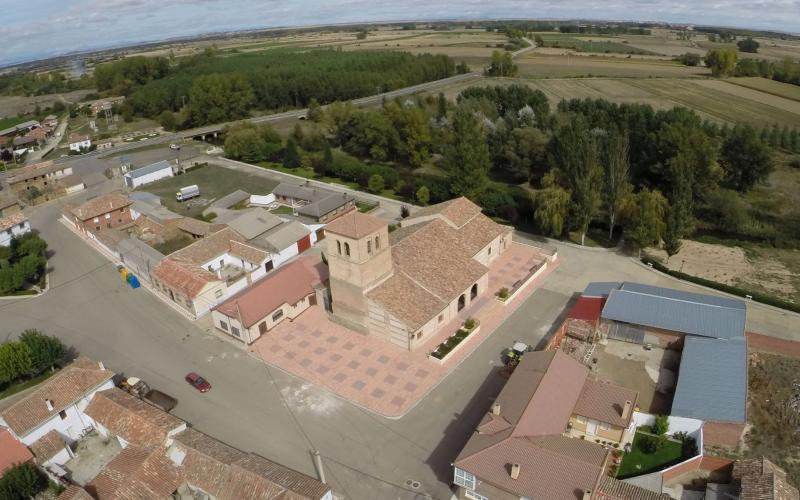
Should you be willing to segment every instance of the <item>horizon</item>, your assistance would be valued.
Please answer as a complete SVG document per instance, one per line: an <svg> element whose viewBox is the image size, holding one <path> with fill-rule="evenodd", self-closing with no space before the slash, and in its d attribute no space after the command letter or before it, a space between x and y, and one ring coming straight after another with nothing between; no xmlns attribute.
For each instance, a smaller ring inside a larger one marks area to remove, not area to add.
<svg viewBox="0 0 800 500"><path fill-rule="evenodd" d="M489 7L476 0L464 2L442 2L433 5L416 0L403 7L401 14L391 3L379 1L348 0L327 5L316 0L304 0L301 7L282 6L279 1L257 2L250 0L178 0L165 7L156 7L156 0L64 0L62 9L41 15L42 10L48 11L47 0L32 0L6 17L10 42L0 48L0 68L72 55L235 32L347 25L410 22L459 22L507 20L557 21L582 20L601 22L662 23L773 31L793 35L797 25L797 2L793 0L769 0L759 8L761 21L753 21L752 10L739 0L719 0L714 6L712 15L694 12L690 3L654 8L651 0L621 0L614 4L597 7L586 1L583 8L573 3L568 7L552 2L542 2L534 6L518 0L511 0ZM253 23L253 19L268 14L275 20ZM55 47L50 42L55 37L63 41ZM412 11L420 15L411 20L407 14ZM349 17L356 10L359 18ZM42 38L42 32L51 34Z"/></svg>

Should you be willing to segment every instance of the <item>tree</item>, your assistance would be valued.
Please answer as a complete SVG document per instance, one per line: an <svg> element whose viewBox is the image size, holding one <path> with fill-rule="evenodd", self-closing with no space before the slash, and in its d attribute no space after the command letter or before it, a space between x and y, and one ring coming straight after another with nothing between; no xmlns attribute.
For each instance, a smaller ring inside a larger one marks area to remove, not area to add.
<svg viewBox="0 0 800 500"><path fill-rule="evenodd" d="M723 143L721 150L721 156L720 160L725 174L725 178L731 187L741 192L745 192L751 189L759 182L764 181L775 168L774 161L770 149L762 142L753 128L749 126L737 126Z"/></svg>
<svg viewBox="0 0 800 500"><path fill-rule="evenodd" d="M738 56L735 50L729 49L715 49L708 51L705 57L705 63L711 69L713 77L721 77L730 76L736 67Z"/></svg>
<svg viewBox="0 0 800 500"><path fill-rule="evenodd" d="M740 41L736 44L741 52L757 53L760 45L757 41L754 40L750 37Z"/></svg>
<svg viewBox="0 0 800 500"><path fill-rule="evenodd" d="M629 196L623 211L625 222L624 236L626 241L641 253L641 249L656 245L661 241L664 231L664 219L667 201L660 192L645 188L634 195Z"/></svg>
<svg viewBox="0 0 800 500"><path fill-rule="evenodd" d="M177 128L177 120L174 113L168 110L164 110L158 117L157 120L162 127L166 130L172 131Z"/></svg>
<svg viewBox="0 0 800 500"><path fill-rule="evenodd" d="M563 234L566 224L569 209L570 193L561 187L557 185L552 174L546 174L543 180L544 188L536 192L533 200L535 205L534 216L534 220L539 228L544 234L552 236L559 236Z"/></svg>
<svg viewBox="0 0 800 500"><path fill-rule="evenodd" d="M652 433L659 436L667 433L669 429L669 420L667 415L656 415L654 423L652 426Z"/></svg>
<svg viewBox="0 0 800 500"><path fill-rule="evenodd" d="M449 144L445 145L443 157L443 163L452 178L450 189L454 195L463 196L474 199L482 192L488 181L488 174L490 166L490 157L483 125L475 115L459 106L452 115L452 138Z"/></svg>
<svg viewBox="0 0 800 500"><path fill-rule="evenodd" d="M28 329L23 332L20 337L20 342L26 345L30 351L32 363L32 369L34 373L40 373L52 367L60 361L65 353L65 346L57 337L44 335L40 331L33 329Z"/></svg>
<svg viewBox="0 0 800 500"><path fill-rule="evenodd" d="M629 141L627 134L619 132L613 132L608 137L605 144L604 177L603 199L609 222L609 241L613 235L613 230L620 210L625 199L632 190L632 186L630 182Z"/></svg>
<svg viewBox="0 0 800 500"><path fill-rule="evenodd" d="M530 127L514 128L504 141L502 137L498 138L503 144L500 154L501 158L495 164L496 168L507 174L508 180L515 183L530 181L535 174L542 175L541 171L546 164L547 137L538 128Z"/></svg>
<svg viewBox="0 0 800 500"><path fill-rule="evenodd" d="M597 213L601 203L600 190L602 182L602 170L599 164L599 157L597 141L588 128L586 121L583 117L579 115L555 132L549 146L549 164L558 171L565 186L571 195L570 206L570 214L573 222L572 226L578 229L581 234L581 245L585 244L585 237L590 223Z"/></svg>
<svg viewBox="0 0 800 500"><path fill-rule="evenodd" d="M46 477L42 472L29 462L14 465L5 471L0 479L0 499L5 500L28 500L35 497L47 488L48 482Z"/></svg>
<svg viewBox="0 0 800 500"><path fill-rule="evenodd" d="M667 254L667 260L678 253L682 247L682 230L680 226L679 212L670 206L668 213L663 236L664 245L664 249Z"/></svg>
<svg viewBox="0 0 800 500"><path fill-rule="evenodd" d="M507 52L493 51L492 56L492 61L489 67L487 67L484 73L488 76L511 77L517 76L518 72L518 68L512 58L511 53Z"/></svg>
<svg viewBox="0 0 800 500"><path fill-rule="evenodd" d="M444 93L440 92L437 97L437 119L441 120L447 117L448 103Z"/></svg>
<svg viewBox="0 0 800 500"><path fill-rule="evenodd" d="M324 168L324 171L318 172L321 175L326 175L328 171L332 168L334 161L330 145L326 141L321 164L321 169Z"/></svg>
<svg viewBox="0 0 800 500"><path fill-rule="evenodd" d="M368 35L368 31L366 30L361 30L357 32L356 37L357 40L362 40L366 39Z"/></svg>
<svg viewBox="0 0 800 500"><path fill-rule="evenodd" d="M686 66L693 66L691 67L697 66L701 63L702 59L700 55L696 53L691 52L687 52L677 57L678 62Z"/></svg>
<svg viewBox="0 0 800 500"><path fill-rule="evenodd" d="M229 74L212 74L199 77L195 80L189 92L189 114L191 122L195 126L228 121L248 116L250 106L254 99L254 94L250 83L242 74L236 73Z"/></svg>
<svg viewBox="0 0 800 500"><path fill-rule="evenodd" d="M47 248L47 244L37 233L28 233L13 240L11 246L14 257L22 257L30 255L39 256L43 255Z"/></svg>
<svg viewBox="0 0 800 500"><path fill-rule="evenodd" d="M322 109L317 99L312 97L309 102L308 106L308 110L306 118L311 121L316 122L320 122L324 114Z"/></svg>
<svg viewBox="0 0 800 500"><path fill-rule="evenodd" d="M380 193L385 188L385 183L384 178L378 174L374 174L369 177L368 182L368 190L373 193Z"/></svg>
<svg viewBox="0 0 800 500"><path fill-rule="evenodd" d="M416 191L415 196L418 202L422 205L428 205L430 198L430 192L427 186L423 185Z"/></svg>
<svg viewBox="0 0 800 500"><path fill-rule="evenodd" d="M255 127L250 126L246 127L238 127L229 129L225 133L224 147L226 156L233 159L254 163L265 159L265 142L262 136Z"/></svg>
<svg viewBox="0 0 800 500"><path fill-rule="evenodd" d="M25 344L15 341L7 341L0 344L0 383L8 383L16 380L31 373L33 368L33 362L30 350Z"/></svg>
<svg viewBox="0 0 800 500"><path fill-rule="evenodd" d="M302 145L305 139L305 135L303 129L299 123L295 123L291 133L290 132L290 136L295 142L295 144Z"/></svg>
<svg viewBox="0 0 800 500"><path fill-rule="evenodd" d="M301 156L299 150L295 141L293 137L289 137L287 140L284 156L283 165L289 168L298 168L301 164Z"/></svg>

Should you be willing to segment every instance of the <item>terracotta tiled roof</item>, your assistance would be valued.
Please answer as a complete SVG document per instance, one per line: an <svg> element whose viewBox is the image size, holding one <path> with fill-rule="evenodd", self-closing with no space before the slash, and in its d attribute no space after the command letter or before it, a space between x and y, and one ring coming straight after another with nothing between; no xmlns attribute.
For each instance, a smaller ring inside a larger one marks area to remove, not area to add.
<svg viewBox="0 0 800 500"><path fill-rule="evenodd" d="M66 169L66 166L59 164L54 164L52 160L32 164L18 169L12 170L12 172L7 179L8 184L12 184L32 178Z"/></svg>
<svg viewBox="0 0 800 500"><path fill-rule="evenodd" d="M268 254L262 250L241 242L235 241L231 241L230 248L230 254L237 257L254 264L258 264L267 258Z"/></svg>
<svg viewBox="0 0 800 500"><path fill-rule="evenodd" d="M14 227L28 220L26 216L21 212L0 219L0 232L5 231Z"/></svg>
<svg viewBox="0 0 800 500"><path fill-rule="evenodd" d="M157 446L163 444L170 432L176 430L184 424L181 420L117 388L96 393L84 412L115 435L134 445L141 446Z"/></svg>
<svg viewBox="0 0 800 500"><path fill-rule="evenodd" d="M330 490L327 485L309 476L290 469L254 454L246 454L195 430L190 428L175 436L176 445L186 454L181 465L177 467L183 477L189 484L199 488L221 500L258 499L268 500L273 499L320 499Z"/></svg>
<svg viewBox="0 0 800 500"><path fill-rule="evenodd" d="M89 220L99 216L119 209L131 205L132 201L125 195L120 193L112 193L99 196L71 209L71 212L82 221Z"/></svg>
<svg viewBox="0 0 800 500"><path fill-rule="evenodd" d="M633 390L606 382L600 382L587 378L580 396L574 408L573 413L602 422L608 423L618 427L627 427L630 422L638 397L638 392ZM626 400L632 404L627 418L621 417Z"/></svg>
<svg viewBox="0 0 800 500"><path fill-rule="evenodd" d="M481 208L477 205L464 197L460 197L454 199L424 208L411 215L409 219L427 218L433 216L442 216L450 224L456 228L460 228L466 224L477 215L481 213Z"/></svg>
<svg viewBox="0 0 800 500"><path fill-rule="evenodd" d="M421 327L446 307L447 303L435 296L405 274L401 272L395 272L395 274L375 288L366 294L368 298L380 304L391 314L405 323L408 328L415 330Z"/></svg>
<svg viewBox="0 0 800 500"><path fill-rule="evenodd" d="M82 142L88 140L89 140L89 136L84 134L71 133L69 137L69 142L72 143Z"/></svg>
<svg viewBox="0 0 800 500"><path fill-rule="evenodd" d="M314 287L328 278L328 268L318 256L307 255L299 258L281 267L260 281L240 292L216 307L217 311L229 317L238 319L240 313L245 327L248 328L263 319L285 303L294 304L314 292Z"/></svg>
<svg viewBox="0 0 800 500"><path fill-rule="evenodd" d="M42 464L53 457L58 453L65 449L67 445L62 436L55 430L51 430L30 446L30 448L34 455L38 464Z"/></svg>
<svg viewBox="0 0 800 500"><path fill-rule="evenodd" d="M764 457L739 460L735 462L732 475L741 483L740 500L797 500L800 496L798 489L789 482L785 471Z"/></svg>
<svg viewBox="0 0 800 500"><path fill-rule="evenodd" d="M201 265L230 251L232 242L237 242L244 243L244 238L231 229L227 227L195 242L171 254L170 258L192 264Z"/></svg>
<svg viewBox="0 0 800 500"><path fill-rule="evenodd" d="M604 476L595 495L596 500L671 500L671 495L664 493L659 493L648 490L630 483L624 482L608 476Z"/></svg>
<svg viewBox="0 0 800 500"><path fill-rule="evenodd" d="M163 282L175 290L182 292L188 297L195 297L210 283L218 282L222 281L216 275L196 265L189 264L174 260L170 256L159 262L153 269L152 273L154 277Z"/></svg>
<svg viewBox="0 0 800 500"><path fill-rule="evenodd" d="M79 358L43 383L29 395L4 410L0 414L10 428L19 436L24 436L41 424L53 417L58 416L59 412L73 404L82 397L113 377L114 373L105 369L101 369L97 363L87 358ZM48 410L46 400L51 400L53 411Z"/></svg>
<svg viewBox="0 0 800 500"><path fill-rule="evenodd" d="M384 227L388 226L388 223L382 219L371 215L361 213L357 211L352 211L332 221L325 226L326 233L338 234L345 237L357 239L377 231Z"/></svg>
<svg viewBox="0 0 800 500"><path fill-rule="evenodd" d="M184 217L179 219L175 219L174 226L185 232L198 236L206 236L219 231L225 228L225 225L215 224L188 217Z"/></svg>
<svg viewBox="0 0 800 500"><path fill-rule="evenodd" d="M83 488L73 485L69 485L55 500L95 500Z"/></svg>
<svg viewBox="0 0 800 500"><path fill-rule="evenodd" d="M182 482L180 475L169 459L165 455L166 451L163 447L145 448L134 446L128 446L122 450L86 488L97 500L135 500L168 499Z"/></svg>
<svg viewBox="0 0 800 500"><path fill-rule="evenodd" d="M0 478L4 471L17 464L29 461L33 458L31 452L24 444L19 441L8 431L0 427Z"/></svg>
<svg viewBox="0 0 800 500"><path fill-rule="evenodd" d="M500 407L498 416L488 412L455 461L455 466L472 473L482 480L519 497L572 500L576 499L576 491L593 490L603 475L609 452L605 448L588 441L564 436L567 424L580 397L589 372L587 368L560 351L540 351L526 354L496 399ZM522 465L519 479L510 479L509 466L515 463Z"/></svg>

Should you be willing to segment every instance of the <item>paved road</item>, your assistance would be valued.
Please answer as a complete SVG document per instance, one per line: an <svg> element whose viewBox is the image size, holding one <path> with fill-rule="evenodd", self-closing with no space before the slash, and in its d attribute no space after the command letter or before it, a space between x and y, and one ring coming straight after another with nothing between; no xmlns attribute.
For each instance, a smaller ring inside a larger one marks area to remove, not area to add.
<svg viewBox="0 0 800 500"><path fill-rule="evenodd" d="M118 372L142 377L153 386L177 397L181 401L174 412L201 430L242 449L258 453L310 474L315 473L309 452L316 447L323 456L329 482L337 493L353 499L394 499L449 498L450 464L503 384L497 373L502 349L517 339L533 345L540 344L566 309L574 293L593 280L630 280L687 288L642 267L626 256L556 244L564 261L543 286L519 307L497 331L402 420L386 420L350 405L327 392L255 360L227 341L200 328L142 289L133 291L122 283L113 266L57 221L61 203L57 202L38 208L31 216L33 226L42 232L54 253L49 260L51 289L41 297L0 302L0 339L33 326L60 337L79 352L102 361ZM766 313L765 307L751 306L747 326L774 336L798 335L800 315ZM191 369L203 374L215 385L211 392L203 396L187 386L181 378ZM86 197L111 189L110 182L101 182L79 197ZM406 485L406 481L420 481L418 490Z"/></svg>

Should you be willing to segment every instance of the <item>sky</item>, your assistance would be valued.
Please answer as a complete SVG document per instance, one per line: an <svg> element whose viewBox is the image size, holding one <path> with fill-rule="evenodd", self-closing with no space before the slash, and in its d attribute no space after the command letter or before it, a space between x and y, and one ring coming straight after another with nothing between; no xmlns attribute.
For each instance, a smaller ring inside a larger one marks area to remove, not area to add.
<svg viewBox="0 0 800 500"><path fill-rule="evenodd" d="M796 32L800 23L800 0L465 0L197 0L24 0L14 2L13 8L4 9L0 25L0 66L69 53L213 32L284 26L406 20L527 18L532 19L569 19L574 18L606 20L654 21L730 26ZM1 5L12 0L0 0Z"/></svg>

